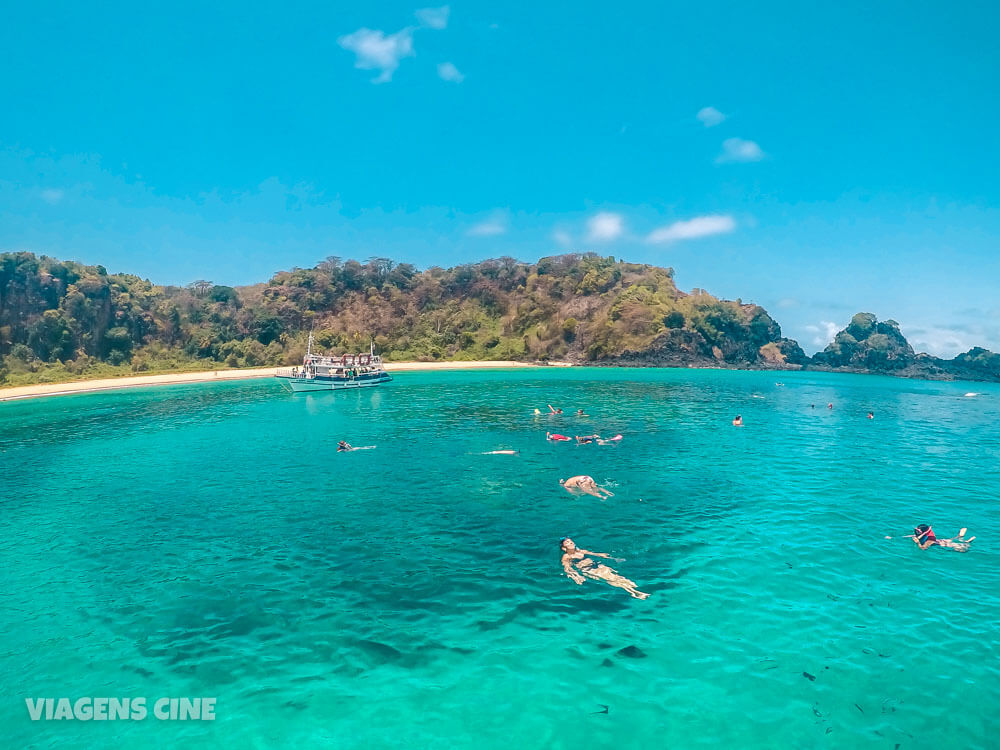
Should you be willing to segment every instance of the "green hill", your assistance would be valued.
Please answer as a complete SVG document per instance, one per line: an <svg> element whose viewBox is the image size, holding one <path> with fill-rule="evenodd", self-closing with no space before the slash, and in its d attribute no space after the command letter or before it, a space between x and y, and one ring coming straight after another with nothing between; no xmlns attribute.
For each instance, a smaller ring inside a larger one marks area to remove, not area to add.
<svg viewBox="0 0 1000 750"><path fill-rule="evenodd" d="M703 291L681 292L674 282L672 269L624 262L594 254L554 256L530 265L505 257L446 269L433 267L423 271L379 257L364 263L331 257L313 268L279 272L265 284L234 288L199 280L186 287L159 286L131 274L110 274L102 267L20 253L0 253L0 384L7 385L143 372L274 365L300 362L310 329L322 350L367 350L370 340L388 360L560 360L625 365L684 365L785 368L811 365L796 342L782 337L779 325L759 306L719 299ZM860 315L817 360L822 367L892 371L915 356L892 321L882 323ZM996 378L996 354L973 349L961 370Z"/></svg>

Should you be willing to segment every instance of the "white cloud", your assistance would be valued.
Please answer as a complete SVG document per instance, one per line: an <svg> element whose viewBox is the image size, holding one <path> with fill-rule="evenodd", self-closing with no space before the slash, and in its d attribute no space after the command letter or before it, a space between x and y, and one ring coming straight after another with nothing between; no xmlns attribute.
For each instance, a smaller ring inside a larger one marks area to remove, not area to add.
<svg viewBox="0 0 1000 750"><path fill-rule="evenodd" d="M412 36L412 29L408 28L387 36L383 31L361 28L353 33L340 37L337 43L343 48L356 54L355 68L370 70L379 70L380 74L373 79L373 83L382 83L390 81L402 58L414 55Z"/></svg>
<svg viewBox="0 0 1000 750"><path fill-rule="evenodd" d="M840 329L838 325L829 321L822 321L817 325L808 325L804 326L804 330L814 335L811 342L815 347L825 348L826 345L832 342L835 336Z"/></svg>
<svg viewBox="0 0 1000 750"><path fill-rule="evenodd" d="M474 225L467 231L467 235L481 237L502 235L506 233L507 229L506 221L502 218L495 218L486 220Z"/></svg>
<svg viewBox="0 0 1000 750"><path fill-rule="evenodd" d="M449 62L439 63L437 67L438 76L443 80L457 83L461 83L465 77L457 68L453 63Z"/></svg>
<svg viewBox="0 0 1000 750"><path fill-rule="evenodd" d="M562 229L555 229L552 234L552 239L558 244L563 247L569 247L573 242L572 237L569 232Z"/></svg>
<svg viewBox="0 0 1000 750"><path fill-rule="evenodd" d="M718 125L727 119L727 116L713 107L709 106L703 108L697 113L696 117L706 128Z"/></svg>
<svg viewBox="0 0 1000 750"><path fill-rule="evenodd" d="M958 324L953 327L932 325L925 328L902 326L902 331L916 352L923 351L942 358L951 358L967 351L977 345L989 348L990 342L997 339L997 330L991 331L982 325L969 326Z"/></svg>
<svg viewBox="0 0 1000 750"><path fill-rule="evenodd" d="M763 160L766 155L756 142L739 138L728 138L722 144L723 150L716 160L717 163L735 162L751 162Z"/></svg>
<svg viewBox="0 0 1000 750"><path fill-rule="evenodd" d="M727 215L708 215L676 222L654 230L647 236L646 241L650 243L666 243L680 240L693 239L714 235L732 232L736 225L734 219Z"/></svg>
<svg viewBox="0 0 1000 750"><path fill-rule="evenodd" d="M415 14L422 26L437 30L441 30L447 27L451 7L446 5L438 8L426 8L417 10Z"/></svg>
<svg viewBox="0 0 1000 750"><path fill-rule="evenodd" d="M602 212L595 215L587 221L588 233L588 239L592 241L608 241L616 239L622 235L624 231L624 220L621 214L609 212Z"/></svg>
<svg viewBox="0 0 1000 750"><path fill-rule="evenodd" d="M64 191L60 189L44 189L40 192L40 196L43 201L51 205L54 205L60 202L64 196Z"/></svg>

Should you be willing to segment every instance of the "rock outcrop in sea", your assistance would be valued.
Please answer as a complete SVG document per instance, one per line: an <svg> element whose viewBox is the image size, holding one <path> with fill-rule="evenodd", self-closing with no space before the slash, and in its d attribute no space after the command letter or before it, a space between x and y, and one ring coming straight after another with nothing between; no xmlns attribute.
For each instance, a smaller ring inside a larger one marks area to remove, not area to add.
<svg viewBox="0 0 1000 750"><path fill-rule="evenodd" d="M950 360L915 351L900 331L898 323L893 320L879 321L873 313L861 312L854 315L849 325L835 336L833 342L812 358L808 366L812 369L865 373L883 374L923 379L944 380L1000 380L1000 355L978 346Z"/></svg>

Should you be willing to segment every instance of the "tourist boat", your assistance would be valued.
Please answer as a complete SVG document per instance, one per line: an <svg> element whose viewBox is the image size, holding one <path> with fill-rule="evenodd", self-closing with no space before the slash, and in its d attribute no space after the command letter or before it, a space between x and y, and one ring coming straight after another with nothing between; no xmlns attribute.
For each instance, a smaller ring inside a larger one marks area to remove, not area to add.
<svg viewBox="0 0 1000 750"><path fill-rule="evenodd" d="M338 390L375 386L393 380L385 370L380 356L374 354L373 343L369 354L345 354L341 356L322 356L312 352L314 334L310 333L306 353L301 367L279 369L275 376L281 380L294 392Z"/></svg>

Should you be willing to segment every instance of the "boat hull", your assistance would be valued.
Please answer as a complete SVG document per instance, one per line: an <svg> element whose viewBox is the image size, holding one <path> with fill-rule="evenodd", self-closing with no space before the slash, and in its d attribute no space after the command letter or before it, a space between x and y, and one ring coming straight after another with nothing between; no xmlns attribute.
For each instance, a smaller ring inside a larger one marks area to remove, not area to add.
<svg viewBox="0 0 1000 750"><path fill-rule="evenodd" d="M381 373L376 376L347 379L341 378L329 378L320 376L312 378L291 377L279 375L275 376L294 392L305 392L351 390L361 388L378 386L393 379L386 373Z"/></svg>

